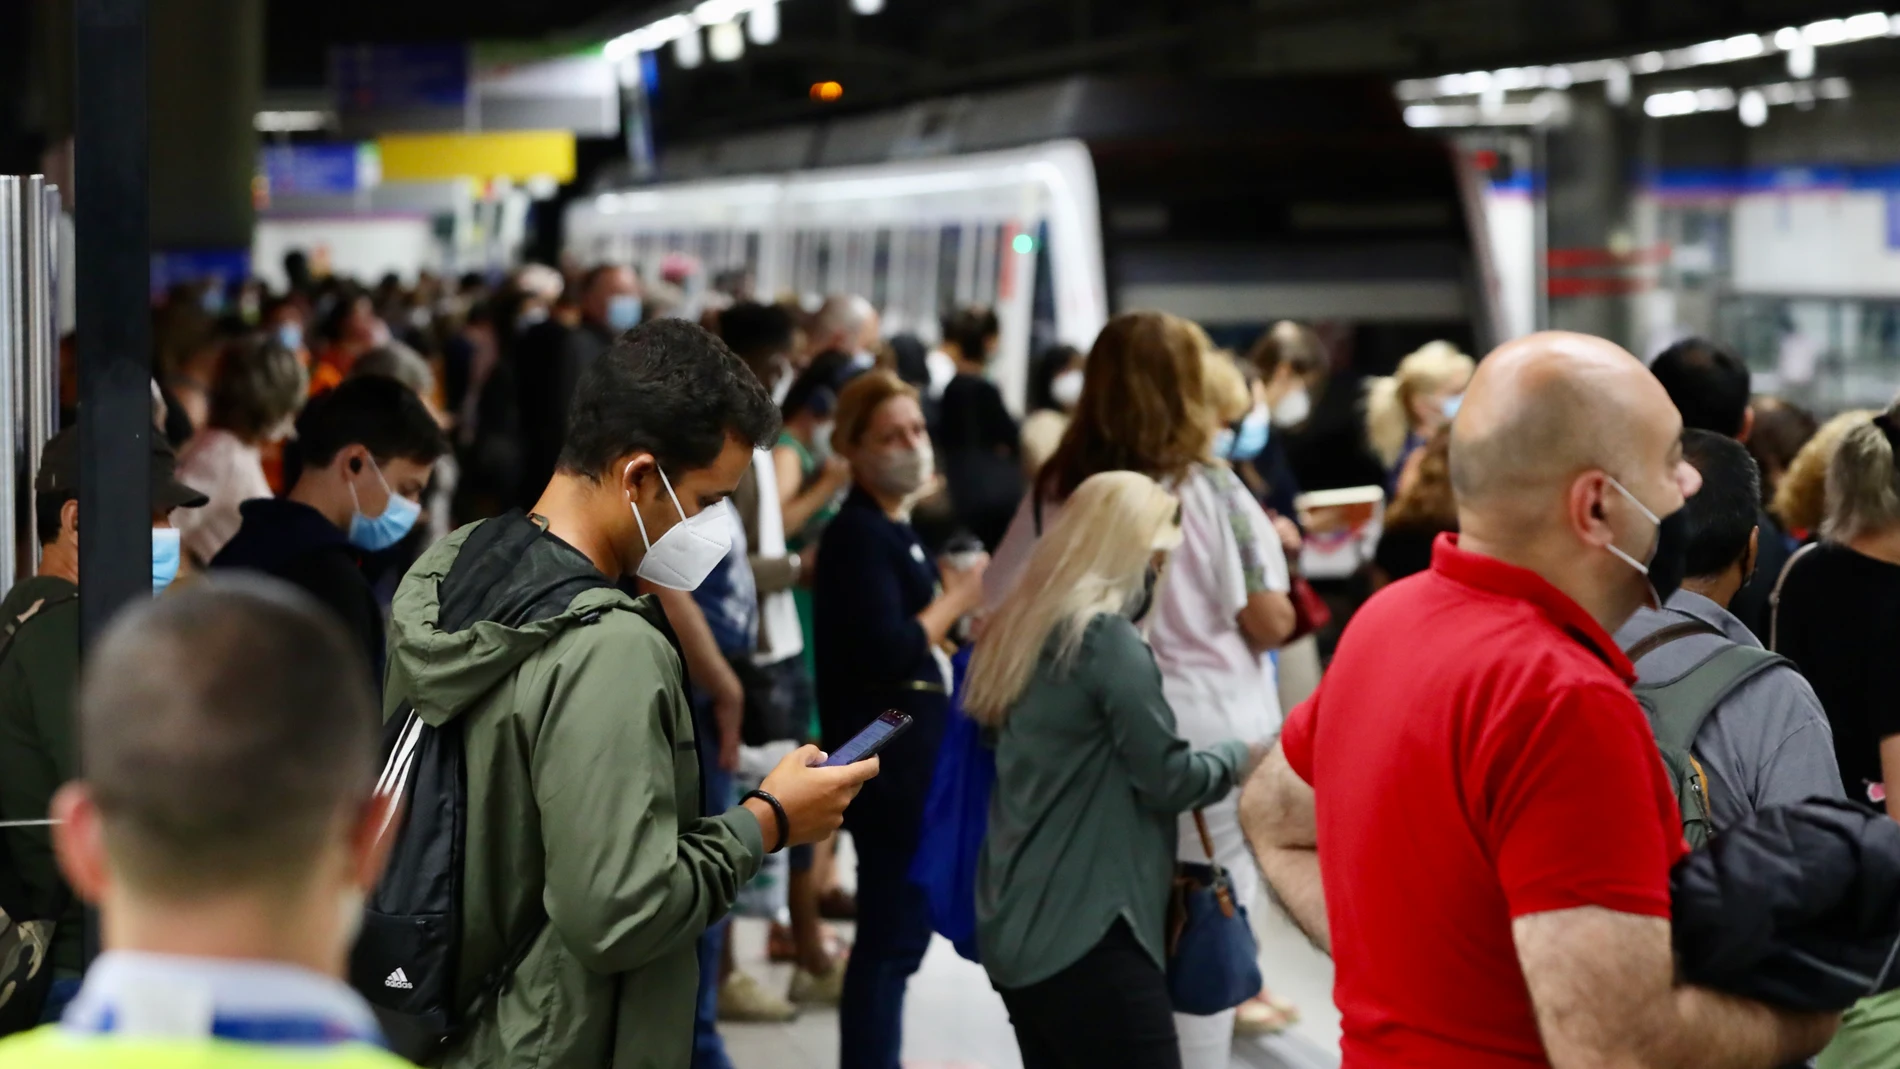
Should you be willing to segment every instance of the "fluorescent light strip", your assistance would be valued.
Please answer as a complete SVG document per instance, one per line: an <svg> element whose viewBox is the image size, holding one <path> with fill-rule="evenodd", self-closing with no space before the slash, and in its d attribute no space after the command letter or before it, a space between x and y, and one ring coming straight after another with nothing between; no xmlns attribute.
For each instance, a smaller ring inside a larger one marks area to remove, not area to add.
<svg viewBox="0 0 1900 1069"><path fill-rule="evenodd" d="M1445 97L1482 95L1488 92L1540 89L1565 89L1580 83L1610 80L1617 68L1639 75L1754 59L1777 53L1861 41L1882 37L1900 37L1900 14L1869 12L1849 17L1822 20L1799 27L1785 27L1772 34L1742 34L1667 51L1654 51L1617 59L1604 59L1557 65L1516 67L1399 81L1396 94L1403 102L1423 102Z"/></svg>
<svg viewBox="0 0 1900 1069"><path fill-rule="evenodd" d="M679 11L612 39L603 47L603 55L612 62L642 53L656 51L677 40L706 27L734 21L760 9L774 6L782 0L702 0L688 11ZM771 37L776 38L775 26Z"/></svg>

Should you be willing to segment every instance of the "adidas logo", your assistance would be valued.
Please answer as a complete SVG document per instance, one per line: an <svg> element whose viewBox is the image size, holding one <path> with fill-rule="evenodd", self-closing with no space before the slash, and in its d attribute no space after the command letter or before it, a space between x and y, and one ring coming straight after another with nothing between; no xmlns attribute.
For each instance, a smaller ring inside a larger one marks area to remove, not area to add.
<svg viewBox="0 0 1900 1069"><path fill-rule="evenodd" d="M399 967L385 979L384 984L386 988L405 990L413 989L413 985L406 976L403 969Z"/></svg>

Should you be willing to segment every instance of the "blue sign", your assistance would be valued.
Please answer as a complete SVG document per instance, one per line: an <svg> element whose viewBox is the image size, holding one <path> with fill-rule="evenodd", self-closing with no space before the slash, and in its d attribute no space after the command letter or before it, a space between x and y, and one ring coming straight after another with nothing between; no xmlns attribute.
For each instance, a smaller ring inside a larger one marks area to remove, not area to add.
<svg viewBox="0 0 1900 1069"><path fill-rule="evenodd" d="M329 54L330 80L339 112L358 113L425 108L459 108L467 104L471 74L470 48L466 43L447 44L353 45L332 47Z"/></svg>
<svg viewBox="0 0 1900 1069"><path fill-rule="evenodd" d="M353 143L316 143L310 144L269 145L262 149L262 169L272 196L307 194L350 194L375 183L363 165L363 147Z"/></svg>
<svg viewBox="0 0 1900 1069"><path fill-rule="evenodd" d="M249 277L250 269L250 251L242 249L154 250L150 264L150 295L156 299L174 285L195 283L203 281L213 282L220 291Z"/></svg>
<svg viewBox="0 0 1900 1069"><path fill-rule="evenodd" d="M1886 218L1886 247L1890 249L1900 249L1900 190L1889 190L1885 195Z"/></svg>

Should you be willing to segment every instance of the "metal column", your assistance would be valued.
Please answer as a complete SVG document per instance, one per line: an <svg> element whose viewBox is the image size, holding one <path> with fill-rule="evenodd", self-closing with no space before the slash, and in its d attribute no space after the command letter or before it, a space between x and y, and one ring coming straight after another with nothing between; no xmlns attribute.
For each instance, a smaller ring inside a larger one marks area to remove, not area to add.
<svg viewBox="0 0 1900 1069"><path fill-rule="evenodd" d="M6 522L0 522L0 593L13 588L18 558L16 503L19 499L16 472L20 438L15 381L24 358L26 326L21 298L21 284L26 250L19 211L20 177L0 174L0 502Z"/></svg>
<svg viewBox="0 0 1900 1069"><path fill-rule="evenodd" d="M90 644L121 607L150 596L151 522L149 455L152 426L149 331L150 205L147 111L148 87L148 0L87 0L74 6L75 188L80 408L81 523L80 564L85 594L80 600L82 644Z"/></svg>
<svg viewBox="0 0 1900 1069"><path fill-rule="evenodd" d="M57 427L56 397L48 393L57 368L56 289L53 283L56 260L57 208L50 218L47 212L49 190L57 197L57 187L50 187L41 175L31 175L21 184L20 215L24 237L24 272L21 287L26 318L26 344L21 374L14 379L19 401L14 407L24 439L24 475L30 486L37 473L44 446ZM36 571L40 552L38 537L29 537L30 559Z"/></svg>

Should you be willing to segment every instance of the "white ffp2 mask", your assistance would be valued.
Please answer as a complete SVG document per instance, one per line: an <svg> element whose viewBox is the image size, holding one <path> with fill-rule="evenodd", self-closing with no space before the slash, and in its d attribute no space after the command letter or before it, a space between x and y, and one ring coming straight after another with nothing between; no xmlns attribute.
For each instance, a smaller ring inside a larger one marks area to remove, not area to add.
<svg viewBox="0 0 1900 1069"><path fill-rule="evenodd" d="M664 487L682 520L662 534L657 542L650 539L636 503L629 501L647 550L635 574L659 586L684 591L695 590L727 554L731 544L731 521L724 507L705 508L692 517L686 517L668 478L656 465Z"/></svg>

